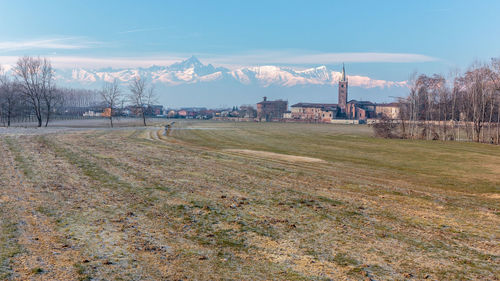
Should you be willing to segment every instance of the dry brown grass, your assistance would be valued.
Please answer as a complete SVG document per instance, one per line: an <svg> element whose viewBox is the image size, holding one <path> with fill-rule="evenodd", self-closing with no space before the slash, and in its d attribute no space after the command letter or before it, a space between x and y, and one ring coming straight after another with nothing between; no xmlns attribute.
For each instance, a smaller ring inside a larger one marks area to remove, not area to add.
<svg viewBox="0 0 500 281"><path fill-rule="evenodd" d="M322 126L302 124L244 124L203 123L181 123L182 128L169 137L163 136L158 128L105 131L82 130L61 134L0 137L2 161L0 165L0 202L1 214L0 250L11 254L0 255L0 276L11 279L80 280L219 280L263 280L267 279L298 280L357 280L369 278L379 280L429 279L434 280L499 279L499 226L498 174L480 167L497 167L500 152L489 145L388 140L373 139L363 126ZM322 161L297 161L297 157L318 159ZM403 163L404 152L415 157ZM444 163L457 170L439 168ZM457 159L467 159L471 162L455 163ZM189 127L214 129L193 130Z"/></svg>

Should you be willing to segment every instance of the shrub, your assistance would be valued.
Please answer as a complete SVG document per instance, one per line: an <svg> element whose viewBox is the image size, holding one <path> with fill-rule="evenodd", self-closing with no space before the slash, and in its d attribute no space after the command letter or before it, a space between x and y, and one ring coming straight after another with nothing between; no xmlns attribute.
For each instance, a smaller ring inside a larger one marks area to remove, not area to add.
<svg viewBox="0 0 500 281"><path fill-rule="evenodd" d="M377 137L390 138L398 138L397 129L397 123L393 122L393 120L385 116L382 116L378 121L378 122L373 125L374 132Z"/></svg>

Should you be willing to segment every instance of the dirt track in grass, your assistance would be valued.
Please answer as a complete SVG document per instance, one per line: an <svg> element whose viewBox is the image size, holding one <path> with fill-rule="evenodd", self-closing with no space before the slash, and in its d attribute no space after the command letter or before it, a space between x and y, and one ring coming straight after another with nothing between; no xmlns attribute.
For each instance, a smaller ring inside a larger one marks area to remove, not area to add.
<svg viewBox="0 0 500 281"><path fill-rule="evenodd" d="M325 162L325 161L321 159L301 156L289 155L270 152L264 151L260 151L244 149L226 149L223 151L231 152L248 155L266 158L282 160L293 162Z"/></svg>

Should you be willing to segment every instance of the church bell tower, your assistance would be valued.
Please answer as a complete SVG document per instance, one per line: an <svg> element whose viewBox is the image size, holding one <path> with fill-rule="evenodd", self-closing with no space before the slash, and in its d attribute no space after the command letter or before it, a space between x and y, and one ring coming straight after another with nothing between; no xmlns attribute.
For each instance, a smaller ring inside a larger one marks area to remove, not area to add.
<svg viewBox="0 0 500 281"><path fill-rule="evenodd" d="M346 77L344 63L343 65L341 79L339 80L338 99L338 105L342 114L346 114L347 103L348 87L348 81Z"/></svg>

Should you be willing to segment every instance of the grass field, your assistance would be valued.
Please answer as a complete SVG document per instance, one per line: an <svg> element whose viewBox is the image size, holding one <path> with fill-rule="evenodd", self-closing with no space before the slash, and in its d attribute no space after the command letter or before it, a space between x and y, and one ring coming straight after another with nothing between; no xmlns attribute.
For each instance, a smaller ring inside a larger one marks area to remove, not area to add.
<svg viewBox="0 0 500 281"><path fill-rule="evenodd" d="M163 136L161 127L123 128L116 130L79 129L46 134L13 134L0 136L0 279L90 280L344 280L499 280L500 274L500 147L492 145L454 142L373 139L371 129L365 126L266 123L180 122L169 136Z"/></svg>

